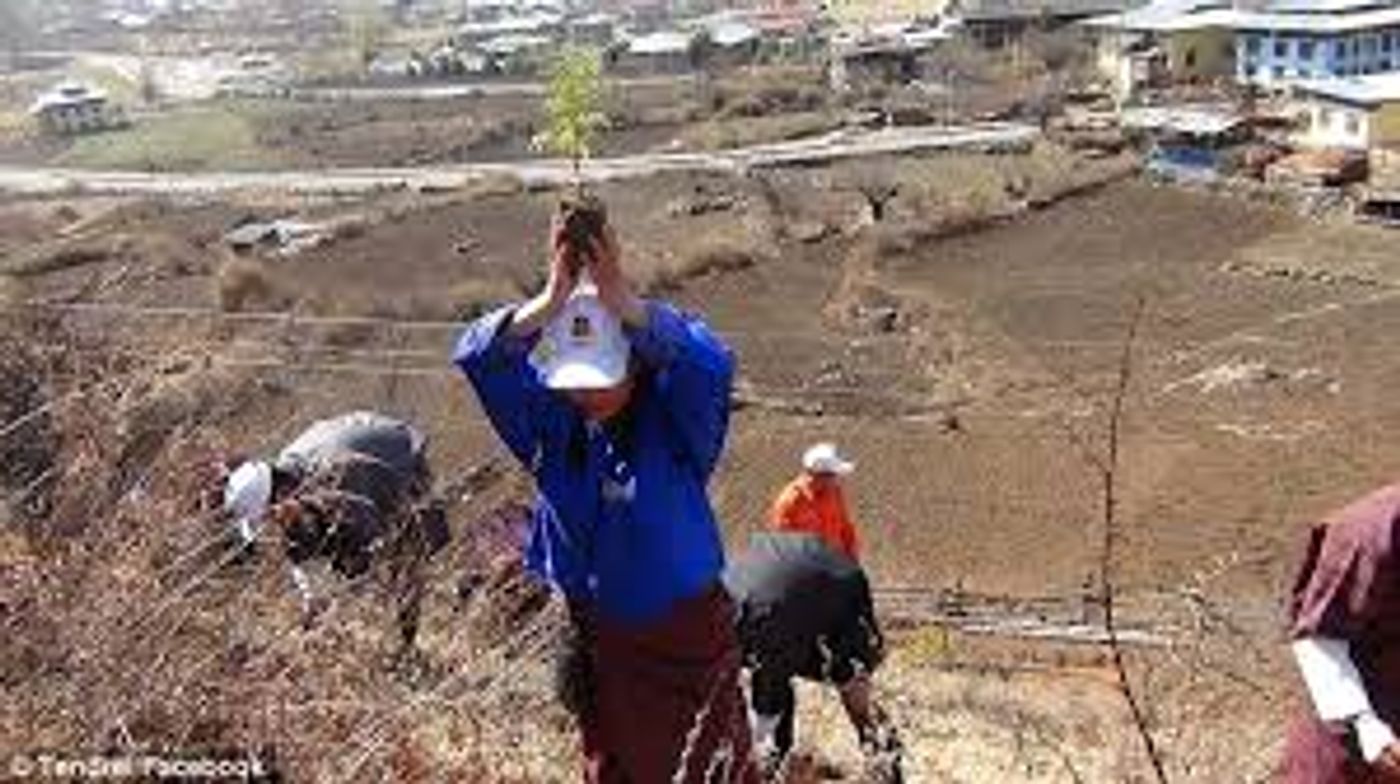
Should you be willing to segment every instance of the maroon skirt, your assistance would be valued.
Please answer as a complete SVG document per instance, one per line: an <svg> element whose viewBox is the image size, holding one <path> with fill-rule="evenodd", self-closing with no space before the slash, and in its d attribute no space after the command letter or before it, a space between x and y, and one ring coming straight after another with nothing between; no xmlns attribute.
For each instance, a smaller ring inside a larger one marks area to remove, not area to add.
<svg viewBox="0 0 1400 784"><path fill-rule="evenodd" d="M747 712L739 681L741 655L734 627L734 607L718 584L699 597L679 602L660 620L640 626L613 624L580 607L573 613L591 657L591 697L579 715L586 761L585 781L591 784L757 784L760 776L752 758Z"/></svg>
<svg viewBox="0 0 1400 784"><path fill-rule="evenodd" d="M1380 784L1380 779L1349 745L1345 732L1340 728L1323 722L1307 711L1295 718L1290 729L1278 778L1279 784Z"/></svg>

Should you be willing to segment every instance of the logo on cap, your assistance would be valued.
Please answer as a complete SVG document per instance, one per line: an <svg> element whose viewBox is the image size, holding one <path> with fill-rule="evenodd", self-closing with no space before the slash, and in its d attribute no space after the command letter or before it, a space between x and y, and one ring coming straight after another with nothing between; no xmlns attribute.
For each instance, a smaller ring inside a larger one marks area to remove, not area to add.
<svg viewBox="0 0 1400 784"><path fill-rule="evenodd" d="M576 342L590 342L595 336L593 325L588 316L582 314L574 315L571 325L570 332L571 339Z"/></svg>

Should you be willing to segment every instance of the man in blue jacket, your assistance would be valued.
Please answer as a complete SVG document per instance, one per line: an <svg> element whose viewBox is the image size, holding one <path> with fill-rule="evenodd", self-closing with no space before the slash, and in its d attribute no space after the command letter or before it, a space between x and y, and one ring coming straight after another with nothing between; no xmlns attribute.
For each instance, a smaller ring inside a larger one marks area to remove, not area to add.
<svg viewBox="0 0 1400 784"><path fill-rule="evenodd" d="M543 291L527 302L488 314L464 331L454 361L467 376L500 438L535 478L538 492L525 556L528 569L564 592L586 656L589 677L576 711L583 737L587 780L604 784L660 784L664 782L756 782L745 710L738 683L740 654L733 625L734 608L718 581L723 565L722 541L705 488L724 447L734 363L731 353L705 325L664 303L639 299L622 273L617 242L609 228L588 239L588 248L574 248L562 226L555 226L549 279Z"/></svg>

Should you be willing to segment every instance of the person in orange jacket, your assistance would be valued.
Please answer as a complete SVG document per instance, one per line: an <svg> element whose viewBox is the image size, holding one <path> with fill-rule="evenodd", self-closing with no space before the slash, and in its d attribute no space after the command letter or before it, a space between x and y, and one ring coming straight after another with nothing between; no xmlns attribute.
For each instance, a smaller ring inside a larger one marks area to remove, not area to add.
<svg viewBox="0 0 1400 784"><path fill-rule="evenodd" d="M774 504L771 513L771 525L774 530L812 533L820 537L831 549L855 562L859 562L859 545L855 526L849 516L839 478L851 473L856 465L840 456L834 444L825 442L814 445L805 452L802 459L803 473L784 487Z"/></svg>

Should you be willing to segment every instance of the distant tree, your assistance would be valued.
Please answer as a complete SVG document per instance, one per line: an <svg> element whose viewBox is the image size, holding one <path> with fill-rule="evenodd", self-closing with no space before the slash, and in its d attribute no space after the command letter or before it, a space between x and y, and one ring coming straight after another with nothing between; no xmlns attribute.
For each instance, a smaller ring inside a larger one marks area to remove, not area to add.
<svg viewBox="0 0 1400 784"><path fill-rule="evenodd" d="M347 0L345 10L345 24L351 46L360 65L367 68L379 54L387 41L391 28L390 21L378 0Z"/></svg>
<svg viewBox="0 0 1400 784"><path fill-rule="evenodd" d="M139 92L142 103L148 106L158 103L162 96L160 87L157 78L154 64L151 59L143 54L139 64L138 83Z"/></svg>
<svg viewBox="0 0 1400 784"><path fill-rule="evenodd" d="M707 72L714 61L717 47L708 31L702 31L691 38L688 46L687 57L691 68L698 72Z"/></svg>
<svg viewBox="0 0 1400 784"><path fill-rule="evenodd" d="M1022 44L1033 65L1038 65L1051 74L1074 74L1090 67L1092 48L1086 43L1085 38L1072 28L1061 28L1056 30L1038 29L1031 30L1024 36Z"/></svg>

